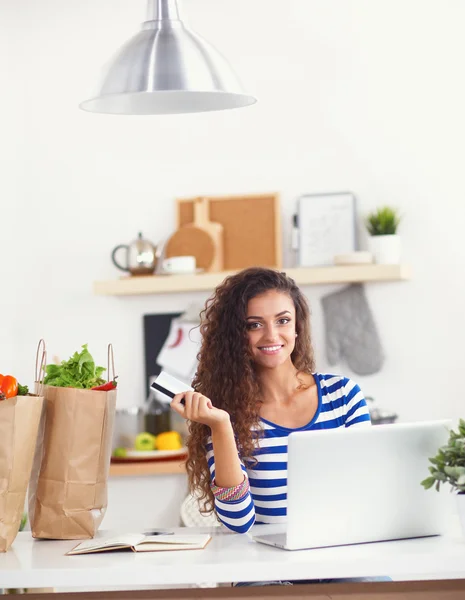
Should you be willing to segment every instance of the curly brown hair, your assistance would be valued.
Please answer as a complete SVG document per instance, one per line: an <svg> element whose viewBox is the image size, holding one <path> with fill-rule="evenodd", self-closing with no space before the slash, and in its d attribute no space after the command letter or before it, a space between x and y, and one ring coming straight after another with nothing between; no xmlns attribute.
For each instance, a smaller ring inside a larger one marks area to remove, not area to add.
<svg viewBox="0 0 465 600"><path fill-rule="evenodd" d="M310 334L310 311L306 298L294 281L284 273L265 268L249 268L225 278L207 301L201 315L202 346L198 356L198 367L192 385L195 390L211 399L214 406L229 412L240 457L244 462L253 461L253 451L257 442L250 430L259 423L260 397L260 385L255 369L247 334L247 308L249 300L268 291L273 290L287 294L293 301L296 313L295 321L297 336L291 359L298 372L311 374L314 370L314 358ZM190 490L199 497L202 512L211 513L214 508L214 497L210 486L211 480L206 455L206 445L211 432L208 426L190 421L189 426L187 470Z"/></svg>

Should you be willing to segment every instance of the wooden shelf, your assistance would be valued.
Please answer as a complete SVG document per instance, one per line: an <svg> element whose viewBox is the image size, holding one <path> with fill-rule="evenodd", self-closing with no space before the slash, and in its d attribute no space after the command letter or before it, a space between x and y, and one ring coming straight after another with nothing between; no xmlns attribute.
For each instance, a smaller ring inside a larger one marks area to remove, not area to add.
<svg viewBox="0 0 465 600"><path fill-rule="evenodd" d="M189 275L155 276L142 276L124 277L117 280L94 282L94 293L98 295L106 295L115 296L172 293L213 290L227 276L236 272L228 271L226 272ZM285 269L286 273L295 280L298 285L309 285L343 283L355 283L410 280L410 268L405 265L380 265L370 264L366 265L334 266L307 268L293 268Z"/></svg>
<svg viewBox="0 0 465 600"><path fill-rule="evenodd" d="M139 462L135 463L111 463L110 468L110 477L129 476L165 475L168 474L184 474L186 473L184 461L180 462L176 460L172 460L168 461Z"/></svg>

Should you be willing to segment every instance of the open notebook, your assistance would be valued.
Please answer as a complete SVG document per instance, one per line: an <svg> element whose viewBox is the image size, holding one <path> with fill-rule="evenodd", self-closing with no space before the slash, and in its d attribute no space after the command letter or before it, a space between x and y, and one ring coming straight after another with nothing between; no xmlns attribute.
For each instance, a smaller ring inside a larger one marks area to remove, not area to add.
<svg viewBox="0 0 465 600"><path fill-rule="evenodd" d="M89 540L82 542L65 554L70 555L75 555L116 550L129 549L135 552L149 552L200 549L204 549L212 537L208 534L166 535L146 536L138 534L123 534L115 537Z"/></svg>

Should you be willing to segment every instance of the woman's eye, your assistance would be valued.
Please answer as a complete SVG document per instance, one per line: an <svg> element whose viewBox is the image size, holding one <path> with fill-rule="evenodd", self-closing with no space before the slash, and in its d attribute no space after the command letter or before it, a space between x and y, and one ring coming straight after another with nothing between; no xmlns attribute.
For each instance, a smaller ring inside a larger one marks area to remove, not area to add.
<svg viewBox="0 0 465 600"><path fill-rule="evenodd" d="M291 319L286 317L281 319L277 322L281 325L285 325L289 323L290 323Z"/></svg>
<svg viewBox="0 0 465 600"><path fill-rule="evenodd" d="M258 329L258 328L260 325L260 323L256 322L250 322L248 323L247 324L247 329L249 330Z"/></svg>

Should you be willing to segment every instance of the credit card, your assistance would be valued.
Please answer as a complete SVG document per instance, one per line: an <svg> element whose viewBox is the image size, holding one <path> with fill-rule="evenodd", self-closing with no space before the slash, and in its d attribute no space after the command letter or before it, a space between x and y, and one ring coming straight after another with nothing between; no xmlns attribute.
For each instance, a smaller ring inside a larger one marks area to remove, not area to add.
<svg viewBox="0 0 465 600"><path fill-rule="evenodd" d="M187 384L177 379L173 376L162 370L154 382L150 385L152 387L171 399L177 394L183 392L190 391L194 389ZM169 402L168 398L166 401Z"/></svg>

